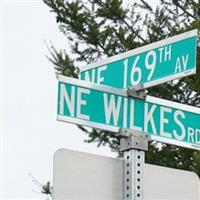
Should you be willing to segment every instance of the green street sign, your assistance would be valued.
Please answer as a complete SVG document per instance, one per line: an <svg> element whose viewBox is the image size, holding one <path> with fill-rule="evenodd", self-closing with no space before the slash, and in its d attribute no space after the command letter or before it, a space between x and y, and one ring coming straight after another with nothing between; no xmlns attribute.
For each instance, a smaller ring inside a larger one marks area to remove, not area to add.
<svg viewBox="0 0 200 200"><path fill-rule="evenodd" d="M116 132L118 132L120 128L127 128L147 133L153 140L176 145L200 150L200 108L185 105L149 96L147 96L145 100L131 97L127 97L126 91L120 89L94 84L88 82L62 76L59 76L58 91L57 117L59 121L64 121L105 130Z"/></svg>
<svg viewBox="0 0 200 200"><path fill-rule="evenodd" d="M95 83L100 84L111 86L117 88L127 88L132 87L137 85L141 85L145 88L147 88L172 80L180 78L191 75L196 73L196 59L197 37L197 30L193 30L167 39L166 39L123 53L95 63L90 64L82 68L80 72L80 79L88 81Z"/></svg>

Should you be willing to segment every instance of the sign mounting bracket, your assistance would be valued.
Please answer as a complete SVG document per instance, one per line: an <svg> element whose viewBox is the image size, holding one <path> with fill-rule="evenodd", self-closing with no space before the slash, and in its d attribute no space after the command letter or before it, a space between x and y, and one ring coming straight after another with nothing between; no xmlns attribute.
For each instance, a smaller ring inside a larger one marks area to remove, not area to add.
<svg viewBox="0 0 200 200"><path fill-rule="evenodd" d="M136 86L135 86L127 89L127 96L133 97L141 99L146 99L147 93L146 95L145 90L143 84L141 84Z"/></svg>

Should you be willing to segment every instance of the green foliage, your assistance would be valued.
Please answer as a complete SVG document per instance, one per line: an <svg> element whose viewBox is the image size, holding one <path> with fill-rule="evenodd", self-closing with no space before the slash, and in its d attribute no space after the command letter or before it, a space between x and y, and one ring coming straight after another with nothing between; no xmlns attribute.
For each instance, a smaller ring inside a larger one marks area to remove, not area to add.
<svg viewBox="0 0 200 200"><path fill-rule="evenodd" d="M60 73L64 75L77 78L77 68L75 64L80 67L84 65L128 50L136 48L145 44L151 43L182 32L197 28L200 30L200 1L188 0L175 0L171 1L165 0L160 0L160 4L152 6L148 1L142 0L137 3L118 0L73 0L69 1L61 0L43 0L51 9L55 14L60 29L66 36L70 42L73 55L76 57L73 63L63 50L58 52L53 46L51 49L52 58L49 58L55 66L56 73ZM146 162L171 167L195 171L200 177L200 153L196 151L165 144L159 146L157 142L152 142L146 157ZM148 94L158 97L195 106L200 107L200 54L198 48L197 75L182 79L176 82L171 82L148 89ZM97 142L98 146L103 145L109 145L113 151L119 151L119 138L114 133L110 133L103 131L94 130L89 130L83 127L79 126L88 136L87 142Z"/></svg>
<svg viewBox="0 0 200 200"><path fill-rule="evenodd" d="M48 195L50 195L52 198L52 188L50 182L45 183L47 184L42 185L42 188L41 193Z"/></svg>
<svg viewBox="0 0 200 200"><path fill-rule="evenodd" d="M56 72L56 74L59 74L64 75L70 77L78 78L78 69L76 68L75 67L69 57L66 53L65 51L61 50L58 53L56 50L52 45L50 49L49 47L50 54L51 53L52 58L48 57L48 58L55 66L54 68Z"/></svg>
<svg viewBox="0 0 200 200"><path fill-rule="evenodd" d="M30 174L32 173L29 173L30 178L31 176L32 181L35 185L36 186L37 186L42 194L46 195L47 199L46 197L46 200L53 199L52 193L53 187L52 187L50 182L49 181L45 183L47 184L42 184L36 179Z"/></svg>

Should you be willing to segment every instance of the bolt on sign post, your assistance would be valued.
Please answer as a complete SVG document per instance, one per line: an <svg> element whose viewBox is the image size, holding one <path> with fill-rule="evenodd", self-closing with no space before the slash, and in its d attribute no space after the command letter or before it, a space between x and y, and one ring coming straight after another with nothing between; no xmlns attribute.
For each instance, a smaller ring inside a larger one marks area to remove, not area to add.
<svg viewBox="0 0 200 200"><path fill-rule="evenodd" d="M88 65L82 68L80 72L80 79L117 88L128 88L139 85L143 85L144 88L148 88L162 83L194 74L196 71L196 59L197 37L197 29L188 32L156 42L127 52L110 57L104 60L94 63Z"/></svg>
<svg viewBox="0 0 200 200"><path fill-rule="evenodd" d="M132 97L127 97L127 94L125 90L118 89L100 85L94 84L76 79L60 76L59 75L58 92L57 120L59 120L82 125L115 132L119 132L119 128L124 128L146 133L154 140L189 148L196 149L200 149L200 108L190 106L149 96L147 96L145 100Z"/></svg>

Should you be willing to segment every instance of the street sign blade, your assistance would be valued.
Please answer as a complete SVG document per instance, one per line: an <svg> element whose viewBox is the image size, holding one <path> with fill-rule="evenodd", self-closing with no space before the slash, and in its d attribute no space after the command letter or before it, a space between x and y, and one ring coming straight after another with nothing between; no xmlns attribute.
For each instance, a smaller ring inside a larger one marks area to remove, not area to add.
<svg viewBox="0 0 200 200"><path fill-rule="evenodd" d="M176 79L191 75L196 73L196 59L197 37L197 30L193 30L188 32L156 42L124 53L113 56L101 61L94 63L88 65L82 68L80 72L80 79L96 83L118 88L127 88L138 85L142 84L146 88L147 88L163 83Z"/></svg>
<svg viewBox="0 0 200 200"><path fill-rule="evenodd" d="M144 132L151 136L152 139L158 141L194 149L200 150L200 108L185 105L149 96L144 100L131 97L127 97L125 90L94 84L88 82L62 76L59 76L58 91L58 99L57 116L58 120L82 125L92 127L109 131L118 132L119 128L126 128Z"/></svg>

